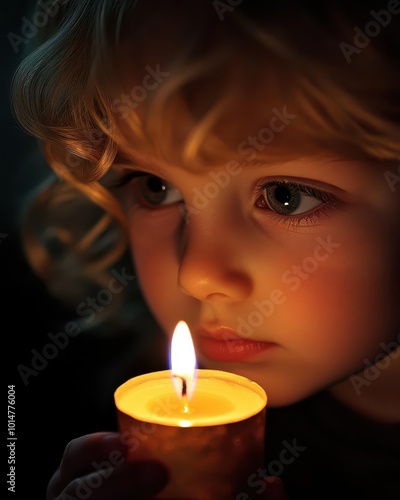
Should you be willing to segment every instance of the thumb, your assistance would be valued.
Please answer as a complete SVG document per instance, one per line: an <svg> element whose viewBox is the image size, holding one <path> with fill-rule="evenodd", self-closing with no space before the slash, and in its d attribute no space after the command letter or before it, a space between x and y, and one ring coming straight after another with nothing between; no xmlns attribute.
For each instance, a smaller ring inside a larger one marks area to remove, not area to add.
<svg viewBox="0 0 400 500"><path fill-rule="evenodd" d="M285 490L282 480L276 476L268 476L264 478L267 486L265 493L265 497L264 495L265 500L290 500Z"/></svg>

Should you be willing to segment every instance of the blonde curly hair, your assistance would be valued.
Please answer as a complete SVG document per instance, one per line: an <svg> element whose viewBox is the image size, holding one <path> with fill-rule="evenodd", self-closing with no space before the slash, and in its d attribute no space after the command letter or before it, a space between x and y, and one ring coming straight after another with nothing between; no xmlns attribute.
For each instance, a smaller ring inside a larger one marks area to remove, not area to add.
<svg viewBox="0 0 400 500"><path fill-rule="evenodd" d="M126 252L128 245L125 214L119 202L102 181L115 162L139 158L144 153L164 158L189 168L209 168L218 163L236 158L243 163L243 151L239 151L240 136L235 127L237 117L251 116L262 128L274 107L285 104L296 116L284 141L275 140L246 163L272 161L318 149L393 163L399 155L399 122L400 67L396 59L398 44L394 23L383 28L380 35L362 50L356 47L350 63L344 55L341 43L353 44L357 22L362 27L360 9L368 16L368 2L353 12L345 2L225 2L169 0L71 0L57 6L57 12L39 32L39 39L18 67L12 82L12 101L16 119L27 132L38 139L48 162L58 177L37 195L23 229L27 257L37 273L50 284L53 293L73 303L84 278L100 285L107 279L107 272ZM143 82L149 71L155 79L147 89ZM180 117L183 109L187 118L183 123ZM161 67L163 77L155 78Z"/></svg>

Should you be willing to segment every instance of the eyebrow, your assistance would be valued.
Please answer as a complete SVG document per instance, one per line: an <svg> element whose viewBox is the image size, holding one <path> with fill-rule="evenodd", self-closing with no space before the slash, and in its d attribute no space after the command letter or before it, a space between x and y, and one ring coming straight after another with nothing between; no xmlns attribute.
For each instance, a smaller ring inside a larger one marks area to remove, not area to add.
<svg viewBox="0 0 400 500"><path fill-rule="evenodd" d="M127 146L122 149L119 148L113 163L117 168L148 172L163 178L170 173L168 169L169 164L173 167L179 167L197 173L201 173L205 170L212 170L216 168L225 168L228 162L236 160L241 167L259 167L264 168L275 165L276 161L271 160L268 162L264 157L262 160L258 159L250 161L239 156L232 157L228 157L211 164L203 163L201 167L174 163L168 163L168 159L165 160L165 166L161 165L156 156Z"/></svg>
<svg viewBox="0 0 400 500"><path fill-rule="evenodd" d="M171 174L168 163L162 164L157 160L155 156L134 151L124 152L118 151L113 164L114 170L119 170L130 177L139 177L145 175L153 175L162 179L168 179ZM294 160L289 160L283 161L281 165L289 164L302 160L308 162L311 158L314 162L319 164L325 162L332 164L339 163L351 163L365 167L365 161L342 157L335 157L320 155L309 157L301 157ZM313 177L311 178L300 175L283 173L272 177L295 178L298 183L310 184L310 180L320 183L321 189L329 190L334 188L338 196L342 196L346 195L346 190L334 184L322 181ZM252 167L256 169L260 169L259 176L268 176L268 167L278 166L279 162L269 161L258 161L253 164L243 160L242 166ZM220 165L213 165L213 168L224 167L226 162ZM171 164L172 167L177 167L186 168L181 165Z"/></svg>
<svg viewBox="0 0 400 500"><path fill-rule="evenodd" d="M141 158L132 154L129 157L125 154L118 152L112 166L118 169L127 169L138 172L138 173L143 172L153 174L161 177L165 176L166 172L166 168L162 166L151 157L146 157L145 155Z"/></svg>

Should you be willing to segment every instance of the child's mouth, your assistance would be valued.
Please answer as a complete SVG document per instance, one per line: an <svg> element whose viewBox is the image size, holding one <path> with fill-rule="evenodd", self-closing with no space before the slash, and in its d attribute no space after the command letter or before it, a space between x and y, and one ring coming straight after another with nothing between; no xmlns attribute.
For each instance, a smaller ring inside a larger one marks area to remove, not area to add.
<svg viewBox="0 0 400 500"><path fill-rule="evenodd" d="M233 331L225 328L221 328L212 332L202 329L198 331L196 337L196 348L206 357L217 361L232 362L236 362L247 361L261 353L277 346L275 342L265 342L243 338Z"/></svg>

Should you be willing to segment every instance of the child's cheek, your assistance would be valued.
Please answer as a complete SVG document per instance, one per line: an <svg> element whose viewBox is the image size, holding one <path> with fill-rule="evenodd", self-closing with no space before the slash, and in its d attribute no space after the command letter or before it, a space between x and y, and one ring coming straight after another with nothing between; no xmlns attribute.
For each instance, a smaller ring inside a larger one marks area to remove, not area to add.
<svg viewBox="0 0 400 500"><path fill-rule="evenodd" d="M131 250L134 264L142 294L147 304L158 323L165 332L172 332L178 320L189 320L195 301L182 294L179 288L177 279L179 266L177 252L176 238L171 228L165 225L158 231L152 231L138 224L131 232Z"/></svg>
<svg viewBox="0 0 400 500"><path fill-rule="evenodd" d="M355 235L353 230L354 239L342 240L341 246L307 279L302 281L297 291L287 294L287 311L293 320L289 329L298 348L307 349L309 353L326 357L335 356L339 359L360 361L378 351L381 342L388 339L393 328L393 308L395 293L392 277L392 268L389 256L379 243L373 242L363 234Z"/></svg>

